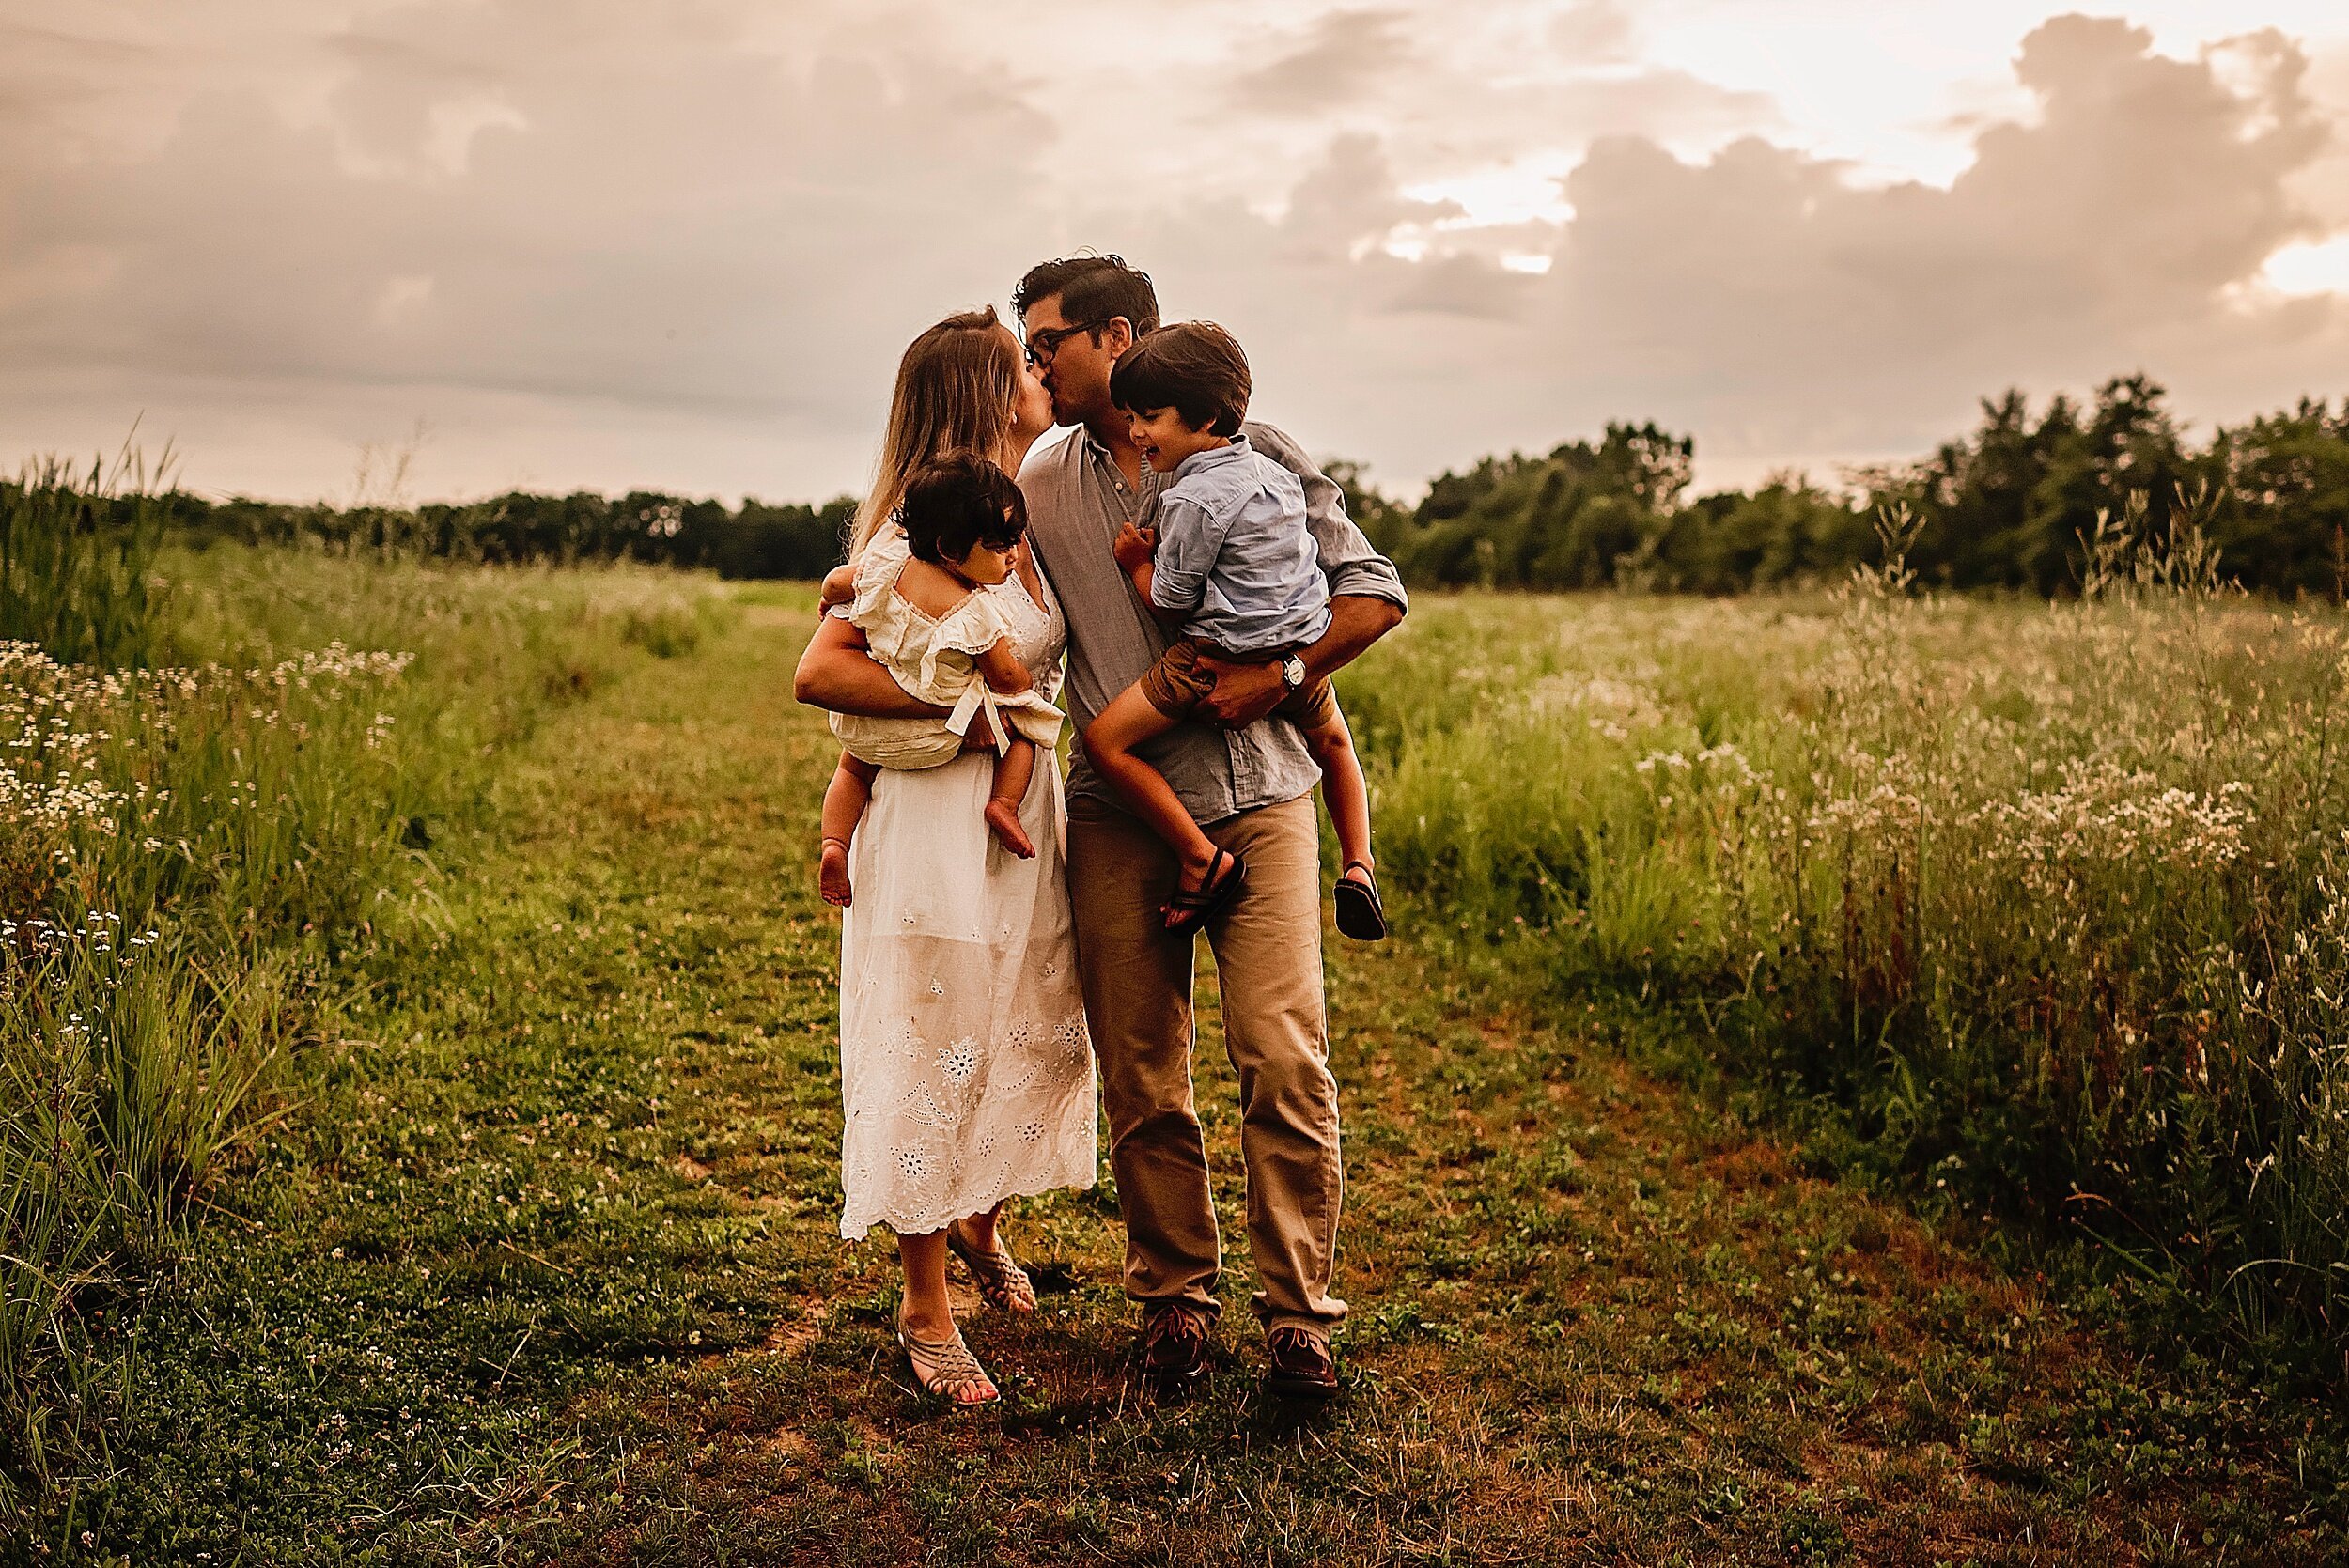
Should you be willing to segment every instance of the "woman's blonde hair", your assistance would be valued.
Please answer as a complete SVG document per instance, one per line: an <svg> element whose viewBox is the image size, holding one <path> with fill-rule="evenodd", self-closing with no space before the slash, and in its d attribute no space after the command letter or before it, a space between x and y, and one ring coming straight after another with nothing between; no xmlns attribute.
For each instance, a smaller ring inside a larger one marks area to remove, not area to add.
<svg viewBox="0 0 2349 1568"><path fill-rule="evenodd" d="M848 553L853 560L888 520L902 500L908 477L926 464L957 452L999 460L1007 445L1020 387L1020 357L991 306L949 317L917 335L901 358L874 484L856 517Z"/></svg>

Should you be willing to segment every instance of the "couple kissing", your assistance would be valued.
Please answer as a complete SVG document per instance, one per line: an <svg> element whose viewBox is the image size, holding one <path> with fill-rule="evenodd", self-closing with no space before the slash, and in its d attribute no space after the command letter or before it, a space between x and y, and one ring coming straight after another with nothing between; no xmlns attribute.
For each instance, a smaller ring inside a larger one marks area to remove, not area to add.
<svg viewBox="0 0 2349 1568"><path fill-rule="evenodd" d="M1220 1247L1190 1072L1194 943L1204 934L1215 955L1226 1047L1239 1082L1248 1225L1270 1393L1325 1400L1340 1390L1330 1337L1347 1310L1330 1288L1344 1180L1321 969L1321 852L1312 791L1322 783L1345 862L1334 883L1340 930L1369 940L1385 935L1362 774L1330 678L1401 620L1408 605L1397 573L1346 515L1339 490L1280 429L1248 420L1248 362L1231 334L1206 323L1161 324L1152 280L1112 255L1039 264L1013 292L1018 335L989 309L950 317L916 337L900 362L877 473L794 683L798 700L829 710L844 753L825 798L819 883L842 912L843 1236L885 1224L896 1236L905 1279L896 1332L923 1388L963 1407L1000 1397L957 1323L946 1285L948 1253L961 1257L991 1310L1034 1312L1035 1294L1004 1233L1010 1201L1095 1181L1097 1081L1127 1237L1125 1288L1141 1308L1137 1359L1155 1385L1181 1388L1205 1374L1219 1316ZM1055 763L1063 691L1077 737L1065 786Z"/></svg>

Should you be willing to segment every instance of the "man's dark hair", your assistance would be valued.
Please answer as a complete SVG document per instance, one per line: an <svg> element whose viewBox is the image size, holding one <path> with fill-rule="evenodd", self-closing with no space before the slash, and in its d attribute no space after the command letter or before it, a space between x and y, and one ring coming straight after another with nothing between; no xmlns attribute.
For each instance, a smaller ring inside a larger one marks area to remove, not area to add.
<svg viewBox="0 0 2349 1568"><path fill-rule="evenodd" d="M927 463L909 476L900 505L899 520L907 533L910 554L932 565L961 562L977 544L1004 550L1024 536L1029 521L1019 487L994 461L957 453Z"/></svg>
<svg viewBox="0 0 2349 1568"><path fill-rule="evenodd" d="M1031 269L1019 282L1012 296L1013 310L1023 319L1032 305L1058 295L1061 314L1067 324L1102 323L1115 318L1126 318L1137 340L1159 327L1159 304L1153 284L1146 273L1128 265L1117 255L1071 256L1044 262ZM1089 334L1093 344L1100 341L1097 325Z"/></svg>
<svg viewBox="0 0 2349 1568"><path fill-rule="evenodd" d="M1176 410L1187 426L1228 438L1239 433L1252 390L1247 359L1237 340L1221 327L1203 321L1175 323L1159 329L1123 354L1112 368L1110 388L1112 402L1124 411L1143 412L1170 407Z"/></svg>

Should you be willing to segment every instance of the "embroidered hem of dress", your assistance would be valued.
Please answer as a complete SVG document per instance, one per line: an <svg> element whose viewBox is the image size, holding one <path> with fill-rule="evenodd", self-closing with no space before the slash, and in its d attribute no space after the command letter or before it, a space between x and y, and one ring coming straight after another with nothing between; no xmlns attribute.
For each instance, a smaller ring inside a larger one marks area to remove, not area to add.
<svg viewBox="0 0 2349 1568"><path fill-rule="evenodd" d="M1067 1173L1034 1178L1007 1187L994 1197L943 1216L904 1212L875 1212L860 1216L844 1213L839 1228L843 1240L863 1240L874 1225L885 1226L898 1235L921 1235L942 1230L956 1219L968 1218L1012 1200L1036 1197L1054 1190L1088 1191L1097 1184L1097 1172L1089 1167L1081 1176Z"/></svg>

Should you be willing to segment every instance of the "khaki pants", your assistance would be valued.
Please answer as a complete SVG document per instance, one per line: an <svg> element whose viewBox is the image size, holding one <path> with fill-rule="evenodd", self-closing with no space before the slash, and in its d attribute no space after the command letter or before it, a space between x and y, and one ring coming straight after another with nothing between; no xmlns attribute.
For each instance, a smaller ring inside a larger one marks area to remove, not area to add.
<svg viewBox="0 0 2349 1568"><path fill-rule="evenodd" d="M1325 1333L1346 1315L1346 1304L1329 1294L1343 1187L1336 1086L1330 1073L1320 948L1319 850L1314 799L1309 795L1209 826L1208 837L1247 861L1246 890L1206 930L1217 966L1227 1049L1240 1084L1249 1243L1261 1286L1252 1306L1268 1327L1299 1324ZM1141 821L1089 799L1070 800L1067 854L1081 984L1110 1123L1112 1161L1128 1234L1127 1294L1144 1304L1183 1301L1216 1315L1221 1251L1191 1079L1193 954L1191 939L1165 934L1160 908L1177 884L1174 855Z"/></svg>

